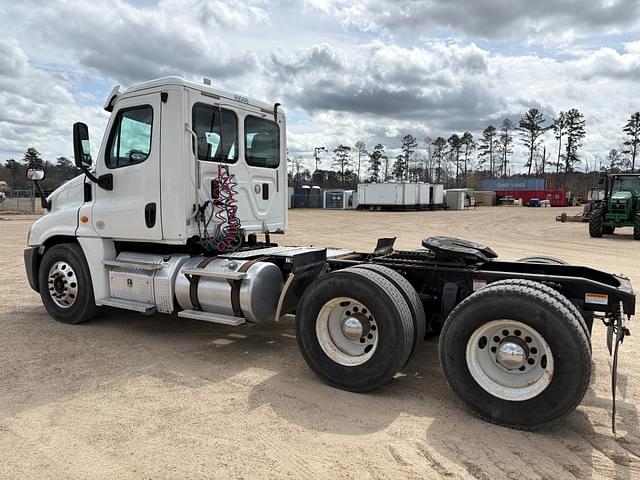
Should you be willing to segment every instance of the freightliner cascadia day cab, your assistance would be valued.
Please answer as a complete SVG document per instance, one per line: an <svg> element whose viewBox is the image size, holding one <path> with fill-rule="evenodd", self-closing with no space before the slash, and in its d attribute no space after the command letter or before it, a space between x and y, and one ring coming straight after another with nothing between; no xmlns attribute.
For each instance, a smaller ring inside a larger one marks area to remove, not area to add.
<svg viewBox="0 0 640 480"><path fill-rule="evenodd" d="M478 416L498 424L522 428L535 427L567 415L581 402L591 379L591 332L596 318L607 326L609 351L615 354L628 331L625 324L635 310L635 298L629 279L581 266L572 266L551 257L528 257L516 262L499 261L491 247L449 237L426 237L420 248L408 251L394 249L394 238L378 239L372 252L362 253L338 248L279 246L272 239L287 229L286 119L280 104L268 104L172 76L142 83L123 91L116 86L103 107L111 114L97 157L92 159L87 125L77 122L73 129L74 158L82 173L41 200L46 213L32 225L24 256L30 286L39 293L46 310L56 320L74 325L89 320L108 306L148 314L159 312L176 315L176 321L192 319L233 326L251 322L279 321L283 315L294 314L299 350L311 369L329 385L354 392L366 392L388 384L422 346L425 336L439 334L439 357L444 375L453 392ZM27 177L37 182L45 177L42 170L28 169Z"/></svg>

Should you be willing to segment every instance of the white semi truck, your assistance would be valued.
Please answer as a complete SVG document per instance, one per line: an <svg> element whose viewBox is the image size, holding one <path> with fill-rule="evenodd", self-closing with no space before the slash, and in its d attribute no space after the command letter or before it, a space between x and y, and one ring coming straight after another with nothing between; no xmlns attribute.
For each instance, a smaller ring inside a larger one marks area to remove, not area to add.
<svg viewBox="0 0 640 480"><path fill-rule="evenodd" d="M49 314L58 321L75 324L90 320L105 306L149 314L160 312L184 318L235 326L250 322L278 321L284 314L295 314L299 349L311 369L329 385L360 393L386 385L406 364L428 334L440 334L439 353L444 376L454 392L480 417L503 425L527 428L550 422L571 412L581 401L589 384L591 369L591 331L594 318L601 318L609 328L609 347L616 350L627 332L624 321L634 313L635 298L629 279L542 256L516 262L502 262L489 247L441 236L425 239L420 249L410 251L394 250L393 239L379 239L374 252L362 253L341 249L275 245L273 237L287 229L286 117L280 104L271 105L171 76L143 83L122 91L116 86L103 107L111 114L97 157L91 158L87 125L77 122L73 128L75 161L83 173L41 200L46 213L32 225L24 257L29 284L39 293ZM42 170L28 170L27 177L37 182L45 177Z"/></svg>

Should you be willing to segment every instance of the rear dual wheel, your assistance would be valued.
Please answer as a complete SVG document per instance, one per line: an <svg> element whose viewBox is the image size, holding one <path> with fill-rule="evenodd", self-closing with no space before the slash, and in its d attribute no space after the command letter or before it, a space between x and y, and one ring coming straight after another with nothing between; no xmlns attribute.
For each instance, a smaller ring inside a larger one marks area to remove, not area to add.
<svg viewBox="0 0 640 480"><path fill-rule="evenodd" d="M588 336L581 320L565 303L542 288L524 284L514 284L507 281L489 285L470 295L454 309L443 326L439 344L440 359L445 378L456 395L481 418L501 425L519 428L532 428L557 419L573 411L583 398L590 381L591 367L591 353Z"/></svg>
<svg viewBox="0 0 640 480"><path fill-rule="evenodd" d="M335 387L354 392L364 392L379 388L389 382L406 363L414 349L415 337L414 323L411 310L401 291L389 280L379 273L363 268L349 268L324 275L306 290L298 306L296 317L297 341L302 354L310 368L322 379Z"/></svg>

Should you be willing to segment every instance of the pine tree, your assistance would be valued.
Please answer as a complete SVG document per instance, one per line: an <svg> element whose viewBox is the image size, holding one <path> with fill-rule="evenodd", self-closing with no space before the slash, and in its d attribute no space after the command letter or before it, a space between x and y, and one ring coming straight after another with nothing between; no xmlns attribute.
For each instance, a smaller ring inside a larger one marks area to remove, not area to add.
<svg viewBox="0 0 640 480"><path fill-rule="evenodd" d="M449 152L451 161L455 164L455 184L458 185L459 174L460 160L460 156L462 148L462 143L461 139L458 135L454 133L448 138L447 142L449 146Z"/></svg>
<svg viewBox="0 0 640 480"><path fill-rule="evenodd" d="M464 149L464 164L463 173L465 184L466 186L469 160L469 157L472 151L476 148L476 144L474 141L473 135L468 131L466 131L461 138L461 142Z"/></svg>
<svg viewBox="0 0 640 480"><path fill-rule="evenodd" d="M513 153L512 149L513 139L512 132L514 128L514 124L509 118L505 118L501 125L501 132L499 140L502 160L502 164L501 168L503 177L507 175L508 156Z"/></svg>
<svg viewBox="0 0 640 480"><path fill-rule="evenodd" d="M41 157L39 152L35 148L31 147L26 150L23 158L23 162L27 165L27 168L36 168L43 169L45 165L44 161Z"/></svg>
<svg viewBox="0 0 640 480"><path fill-rule="evenodd" d="M413 135L407 134L401 140L402 144L401 149L403 153L404 159L404 164L405 172L407 172L411 169L409 169L410 162L414 154L417 147L417 140Z"/></svg>
<svg viewBox="0 0 640 480"><path fill-rule="evenodd" d="M636 112L630 116L630 117L623 129L628 138L624 143L625 147L627 147L624 152L631 156L631 172L633 173L635 169L635 163L639 145L640 145L640 112Z"/></svg>
<svg viewBox="0 0 640 480"><path fill-rule="evenodd" d="M361 181L360 180L361 162L361 158L365 157L369 154L368 153L366 149L366 145L363 141L360 141L356 142L355 147L358 156L357 165L357 182Z"/></svg>
<svg viewBox="0 0 640 480"><path fill-rule="evenodd" d="M405 155L398 155L393 165L393 175L398 181L403 182L407 171L407 165L405 159Z"/></svg>
<svg viewBox="0 0 640 480"><path fill-rule="evenodd" d="M493 177L495 173L495 166L494 157L497 131L494 126L490 125L483 130L483 136L480 142L479 151L480 151L479 155L482 159L483 165L486 161L488 156L490 177Z"/></svg>
<svg viewBox="0 0 640 480"><path fill-rule="evenodd" d="M372 182L378 182L380 179L380 172L381 164L382 160L385 155L385 147L381 144L377 144L369 155L369 162L370 166L369 169L371 173L370 178Z"/></svg>
<svg viewBox="0 0 640 480"><path fill-rule="evenodd" d="M438 137L431 143L434 147L434 151L436 175L435 176L436 182L440 183L442 179L443 175L443 163L444 161L447 142L443 137Z"/></svg>
<svg viewBox="0 0 640 480"><path fill-rule="evenodd" d="M585 122L583 114L574 108L566 112L566 134L567 140L565 150L565 165L563 183L563 189L566 189L567 175L569 172L573 172L575 168L575 164L581 161L578 155L578 149L582 145L581 140L586 136L585 127Z"/></svg>
<svg viewBox="0 0 640 480"><path fill-rule="evenodd" d="M531 108L522 117L519 122L518 130L521 132L521 140L524 145L529 151L529 158L525 165L528 169L528 175L531 175L531 171L533 166L534 153L541 138L545 130L543 124L545 120L542 113L537 108Z"/></svg>
<svg viewBox="0 0 640 480"><path fill-rule="evenodd" d="M566 112L560 111L559 115L553 122L552 127L554 131L554 136L558 142L558 151L556 167L556 174L559 174L562 157L562 139L566 132Z"/></svg>
<svg viewBox="0 0 640 480"><path fill-rule="evenodd" d="M333 150L334 154L332 165L333 168L339 168L341 175L341 182L342 186L345 186L345 169L352 165L351 152L351 147L343 145L340 145Z"/></svg>

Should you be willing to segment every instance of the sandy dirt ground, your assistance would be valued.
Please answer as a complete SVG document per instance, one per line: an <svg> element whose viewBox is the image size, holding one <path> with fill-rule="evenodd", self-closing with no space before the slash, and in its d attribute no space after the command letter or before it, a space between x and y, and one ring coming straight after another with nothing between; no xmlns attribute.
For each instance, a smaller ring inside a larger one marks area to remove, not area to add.
<svg viewBox="0 0 640 480"><path fill-rule="evenodd" d="M0 224L0 478L111 479L285 478L300 479L370 478L565 479L640 479L640 433L638 413L640 398L640 351L636 326L623 346L620 364L618 437L610 432L609 362L603 325L594 325L594 372L590 388L581 406L567 418L537 433L520 432L484 423L467 412L448 389L438 366L436 340L428 340L400 377L380 391L365 395L343 392L322 384L306 366L296 346L292 321L232 328L160 315L147 316L115 311L78 327L52 322L25 279L21 254L32 217L3 217ZM560 210L502 207L460 212L409 212L405 213L299 210L290 211L290 228L282 243L330 245L370 251L379 236L398 236L398 247L413 248L428 235L453 235L489 244L506 260L533 254L546 254L628 275L640 291L640 242L633 242L629 228L611 238L589 239L586 224L559 224L553 220Z"/></svg>

